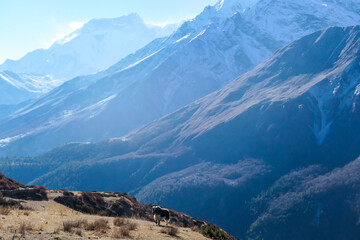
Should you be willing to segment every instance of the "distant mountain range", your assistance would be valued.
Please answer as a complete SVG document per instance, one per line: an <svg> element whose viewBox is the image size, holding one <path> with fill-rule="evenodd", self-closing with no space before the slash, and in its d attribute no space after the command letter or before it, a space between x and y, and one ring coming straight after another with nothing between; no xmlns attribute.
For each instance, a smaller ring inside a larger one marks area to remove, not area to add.
<svg viewBox="0 0 360 240"><path fill-rule="evenodd" d="M134 193L141 202L156 202L213 222L239 237L251 239L357 239L360 228L358 224L359 214L360 177L358 173L360 149L360 107L360 26L344 27L330 27L306 36L283 47L266 61L222 88L190 104L123 137L96 143L79 143L62 146L36 158L3 159L0 166L6 174L32 184L42 184L51 188L88 189L105 191L118 190Z"/></svg>
<svg viewBox="0 0 360 240"><path fill-rule="evenodd" d="M0 73L0 105L15 105L21 103L25 101L39 96L60 85L61 85L62 81L53 80L50 76L43 76L28 74L17 74L10 71L4 71Z"/></svg>
<svg viewBox="0 0 360 240"><path fill-rule="evenodd" d="M134 52L147 44L156 38L163 37L172 33L176 28L176 24L169 25L163 28L158 26L145 24L138 14L133 13L129 15L116 18L104 19L94 19L87 22L84 26L52 44L48 49L38 49L27 54L19 60L7 60L0 66L0 70L9 70L18 73L24 73L40 75L50 75L53 79L68 80L77 76L96 73L109 67L128 55Z"/></svg>
<svg viewBox="0 0 360 240"><path fill-rule="evenodd" d="M170 24L162 28L158 26L146 24L137 14L134 13L127 16L109 19L95 19L87 22L84 26L52 44L48 49L38 49L27 54L19 60L6 60L0 67L0 85L1 86L0 104L11 105L16 104L40 96L65 82L77 76L84 75L93 74L105 69L116 63L124 57L134 52L157 38L169 35L177 28L177 24Z"/></svg>
<svg viewBox="0 0 360 240"><path fill-rule="evenodd" d="M194 19L186 22L176 31L168 37L157 39L104 71L94 75L78 77L62 85L45 95L29 103L7 117L0 120L0 155L34 155L42 153L61 144L77 141L87 141L91 142L124 135L139 127L176 110L222 87L241 74L247 72L270 56L279 48L290 41L328 26L341 26L354 25L360 22L358 7L355 1L336 1L324 3L310 0L302 1L267 0L257 1L234 1L226 0L206 9ZM81 35L64 45L58 43L53 46L67 46ZM92 25L90 21L81 31Z"/></svg>

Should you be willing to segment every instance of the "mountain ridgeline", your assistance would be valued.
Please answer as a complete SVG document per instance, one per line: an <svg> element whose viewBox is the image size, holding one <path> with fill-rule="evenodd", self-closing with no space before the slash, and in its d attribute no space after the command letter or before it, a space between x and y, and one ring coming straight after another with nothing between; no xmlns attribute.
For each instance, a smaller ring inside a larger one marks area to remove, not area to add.
<svg viewBox="0 0 360 240"><path fill-rule="evenodd" d="M15 112L21 108L16 105L40 96L59 86L63 83L77 76L92 74L96 73L109 67L117 62L124 57L143 47L156 38L170 35L176 28L178 24L170 24L162 28L163 27L147 24L136 14L134 13L129 15L111 19L95 19L91 20L78 29L52 44L48 49L38 49L27 54L19 60L6 60L0 67L0 108L7 108L7 111L2 111L1 118Z"/></svg>
<svg viewBox="0 0 360 240"><path fill-rule="evenodd" d="M163 28L158 26L146 24L135 12L126 16L108 19L95 19L85 22L83 26L54 43L47 49L38 49L27 54L19 60L7 60L0 66L0 70L7 70L18 73L24 73L48 76L65 81L78 76L92 74L105 69L157 38L166 36L172 33L176 27L176 23Z"/></svg>
<svg viewBox="0 0 360 240"><path fill-rule="evenodd" d="M360 142L360 26L347 27L330 27L303 37L279 49L274 55L252 70L234 80L223 88L201 98L172 113L150 123L123 137L95 143L76 143L64 145L35 158L2 159L1 166L3 172L21 181L44 185L49 188L61 188L108 191L125 191L135 195L141 203L153 202L186 212L195 217L210 220L234 235L246 239L357 239L360 231L358 220L360 216L359 204L360 184L359 166Z"/></svg>
<svg viewBox="0 0 360 240"><path fill-rule="evenodd" d="M93 75L77 77L54 89L45 95L18 107L9 108L0 120L0 156L34 156L45 152L57 146L71 142L94 142L122 136L138 128L170 113L208 94L221 88L240 75L252 69L269 57L282 46L301 37L326 27L355 25L360 23L359 7L356 1L332 1L325 4L311 0L300 1L276 0L244 1L224 0L213 6L206 7L203 12L193 19L186 22L168 37L156 39L134 53L129 55L106 70ZM69 42L56 44L45 52L51 56L61 55L68 48L89 53L86 49L99 34L110 41L113 31L122 36L122 28L113 27L127 21L142 22L132 15L127 18L114 19L107 24L102 20L91 21L73 34L75 37ZM94 59L104 62L102 57L85 57L85 61L70 62L66 60L55 61L55 68L74 73L73 69L80 70L74 76L83 72L83 67L93 66L86 61ZM106 56L109 51L119 57L121 54L109 47L102 51ZM52 60L48 63L43 59L44 69L53 69ZM36 53L31 53L19 62L24 61ZM95 41L98 45L103 46L102 42ZM83 56L82 52L76 55Z"/></svg>
<svg viewBox="0 0 360 240"><path fill-rule="evenodd" d="M48 76L42 76L27 74L18 74L8 71L4 71L0 73L0 106L5 105L10 106L20 104L28 100L39 96L47 92L51 89L58 86L63 82L57 81Z"/></svg>

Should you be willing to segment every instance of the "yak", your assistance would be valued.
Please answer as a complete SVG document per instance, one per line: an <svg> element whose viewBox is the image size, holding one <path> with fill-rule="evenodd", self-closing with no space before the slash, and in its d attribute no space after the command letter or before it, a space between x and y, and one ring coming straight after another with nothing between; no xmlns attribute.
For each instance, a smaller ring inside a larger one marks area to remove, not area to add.
<svg viewBox="0 0 360 240"><path fill-rule="evenodd" d="M154 219L157 225L160 225L160 221L164 221L166 223L166 227L167 226L170 220L170 211L168 209L162 208L159 206L153 206L152 208L152 212L154 215Z"/></svg>

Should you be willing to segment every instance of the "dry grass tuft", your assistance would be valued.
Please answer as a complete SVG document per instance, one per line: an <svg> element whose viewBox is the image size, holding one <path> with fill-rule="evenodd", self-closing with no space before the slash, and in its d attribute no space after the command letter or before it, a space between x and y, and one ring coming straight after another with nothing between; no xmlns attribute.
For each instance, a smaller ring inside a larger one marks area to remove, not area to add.
<svg viewBox="0 0 360 240"><path fill-rule="evenodd" d="M10 208L6 207L0 206L0 215L9 215L10 211L11 212Z"/></svg>
<svg viewBox="0 0 360 240"><path fill-rule="evenodd" d="M115 228L113 231L112 237L115 238L119 238L130 237L130 231L131 231L135 230L138 226L137 223L131 222L128 220L125 221L123 218L115 218L113 223L115 224L113 225L119 228Z"/></svg>
<svg viewBox="0 0 360 240"><path fill-rule="evenodd" d="M77 229L75 232L75 234L81 237L82 235L82 230L81 229Z"/></svg>
<svg viewBox="0 0 360 240"><path fill-rule="evenodd" d="M68 222L63 222L63 231L66 232L71 232L73 227L73 225L71 221L66 221Z"/></svg>
<svg viewBox="0 0 360 240"><path fill-rule="evenodd" d="M63 222L63 228L64 232L73 232L74 227L75 228L78 229L74 232L77 234L82 234L81 229L83 229L87 231L95 231L103 233L106 233L106 231L109 227L108 224L108 220L103 219L99 219L93 222L88 222L87 220L69 221Z"/></svg>
<svg viewBox="0 0 360 240"><path fill-rule="evenodd" d="M29 216L30 215L30 211L27 210L22 213L26 216Z"/></svg>
<svg viewBox="0 0 360 240"><path fill-rule="evenodd" d="M88 221L84 219L81 220L73 221L73 226L76 228L80 228L88 224Z"/></svg>
<svg viewBox="0 0 360 240"><path fill-rule="evenodd" d="M170 226L171 227L166 227L160 230L162 231L159 232L170 235L171 236L176 236L178 232L178 228L177 228Z"/></svg>
<svg viewBox="0 0 360 240"><path fill-rule="evenodd" d="M18 231L20 234L24 234L28 231L30 231L34 228L33 227L30 223L25 222L21 222L19 226Z"/></svg>
<svg viewBox="0 0 360 240"><path fill-rule="evenodd" d="M119 227L125 224L125 220L122 218L116 217L118 218L114 218L113 222L114 226L118 226Z"/></svg>
<svg viewBox="0 0 360 240"><path fill-rule="evenodd" d="M63 222L63 228L64 232L72 232L72 229L75 228L82 228L83 226L87 226L88 224L87 220L78 220L76 221L69 221Z"/></svg>
<svg viewBox="0 0 360 240"><path fill-rule="evenodd" d="M178 228L173 227L169 227L171 228L168 228L168 235L172 236L176 236L178 232Z"/></svg>
<svg viewBox="0 0 360 240"><path fill-rule="evenodd" d="M21 205L19 207L20 210L28 211L31 212L29 211L34 211L34 209L30 207Z"/></svg>
<svg viewBox="0 0 360 240"><path fill-rule="evenodd" d="M192 231L201 233L201 231L199 227L195 226L194 225L191 229Z"/></svg>
<svg viewBox="0 0 360 240"><path fill-rule="evenodd" d="M53 234L58 234L60 231L61 230L59 226L57 229L54 229Z"/></svg>
<svg viewBox="0 0 360 240"><path fill-rule="evenodd" d="M130 231L136 230L137 226L137 224L133 222L134 223L127 222L127 226L128 226Z"/></svg>
<svg viewBox="0 0 360 240"><path fill-rule="evenodd" d="M129 226L125 225L122 225L121 227L114 229L112 236L113 238L117 238L130 237L130 233Z"/></svg>
<svg viewBox="0 0 360 240"><path fill-rule="evenodd" d="M99 219L93 222L89 223L88 222L85 226L85 230L90 231L96 231L105 233L108 228L109 228L108 224L108 220L103 219Z"/></svg>

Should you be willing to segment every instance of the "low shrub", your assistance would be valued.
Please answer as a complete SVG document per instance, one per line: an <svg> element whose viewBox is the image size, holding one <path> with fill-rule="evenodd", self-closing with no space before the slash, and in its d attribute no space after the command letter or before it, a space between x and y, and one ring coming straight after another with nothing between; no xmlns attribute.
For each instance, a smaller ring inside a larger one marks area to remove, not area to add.
<svg viewBox="0 0 360 240"><path fill-rule="evenodd" d="M172 236L176 236L178 232L178 228L173 227L169 227L168 229L168 233L167 231L168 235Z"/></svg>
<svg viewBox="0 0 360 240"><path fill-rule="evenodd" d="M121 226L125 224L125 220L122 218L116 217L118 218L114 218L113 222L114 226Z"/></svg>
<svg viewBox="0 0 360 240"><path fill-rule="evenodd" d="M85 230L89 231L93 231L104 232L104 234L109 227L108 224L108 220L103 219L99 219L95 221L87 224L85 227Z"/></svg>
<svg viewBox="0 0 360 240"><path fill-rule="evenodd" d="M88 224L87 220L79 220L75 221L69 221L63 222L63 228L64 232L72 232L72 229L75 228L81 228L88 225Z"/></svg>
<svg viewBox="0 0 360 240"><path fill-rule="evenodd" d="M1 179L0 182L0 189L3 190L10 190L11 189L8 183L8 182L3 179Z"/></svg>
<svg viewBox="0 0 360 240"><path fill-rule="evenodd" d="M160 232L166 234L170 235L171 236L176 236L178 232L178 228L176 228L171 226L169 227L162 228Z"/></svg>
<svg viewBox="0 0 360 240"><path fill-rule="evenodd" d="M93 214L94 212L94 208L90 207L86 204L85 204L81 207L81 211L85 213L88 213Z"/></svg>
<svg viewBox="0 0 360 240"><path fill-rule="evenodd" d="M22 213L26 216L29 216L30 215L30 211L26 210Z"/></svg>
<svg viewBox="0 0 360 240"><path fill-rule="evenodd" d="M119 239L123 237L124 237L121 232L119 228L115 228L113 231L111 236L113 237L111 238Z"/></svg>
<svg viewBox="0 0 360 240"><path fill-rule="evenodd" d="M137 224L133 222L134 223L127 222L127 224L126 224L129 228L130 231L136 230L137 226Z"/></svg>
<svg viewBox="0 0 360 240"><path fill-rule="evenodd" d="M70 221L66 221L68 222L63 222L63 231L66 232L72 232L72 228L74 227L72 222Z"/></svg>
<svg viewBox="0 0 360 240"><path fill-rule="evenodd" d="M82 235L82 231L83 230L79 229L75 231L75 234L81 237Z"/></svg>
<svg viewBox="0 0 360 240"><path fill-rule="evenodd" d="M74 194L65 189L63 190L62 191L63 195L66 196L74 196Z"/></svg>
<svg viewBox="0 0 360 240"><path fill-rule="evenodd" d="M47 189L43 186L39 186L40 192L40 193L43 197L47 198Z"/></svg>
<svg viewBox="0 0 360 240"><path fill-rule="evenodd" d="M10 208L6 207L0 206L0 215L9 215L10 211L11 212Z"/></svg>
<svg viewBox="0 0 360 240"><path fill-rule="evenodd" d="M115 218L113 223L116 228L114 229L112 237L117 238L130 237L130 231L132 231L136 229L137 228L137 224L128 220L125 221L123 218Z"/></svg>
<svg viewBox="0 0 360 240"><path fill-rule="evenodd" d="M21 222L23 223L20 223L18 230L18 231L20 234L24 234L28 231L30 231L34 228L33 227L30 223L25 222Z"/></svg>
<svg viewBox="0 0 360 240"><path fill-rule="evenodd" d="M202 235L204 235L206 237L217 240L225 240L229 239L229 238L226 233L218 229L212 229L208 226L207 226L202 229Z"/></svg>
<svg viewBox="0 0 360 240"><path fill-rule="evenodd" d="M121 226L121 227L117 229L118 235L121 237L129 237L130 235L130 231L129 226L125 225Z"/></svg>
<svg viewBox="0 0 360 240"><path fill-rule="evenodd" d="M20 208L21 206L20 202L18 201L17 201L10 199L1 198L0 201L0 206L6 207L10 207L15 208L15 207Z"/></svg>
<svg viewBox="0 0 360 240"><path fill-rule="evenodd" d="M103 197L99 194L98 193L86 192L82 192L82 197L84 202L90 203L91 205L95 205L103 203L104 201Z"/></svg>

